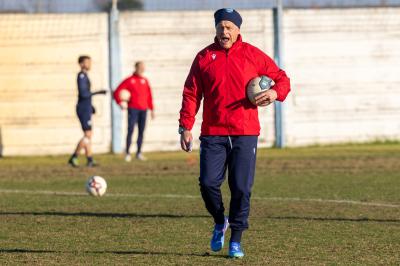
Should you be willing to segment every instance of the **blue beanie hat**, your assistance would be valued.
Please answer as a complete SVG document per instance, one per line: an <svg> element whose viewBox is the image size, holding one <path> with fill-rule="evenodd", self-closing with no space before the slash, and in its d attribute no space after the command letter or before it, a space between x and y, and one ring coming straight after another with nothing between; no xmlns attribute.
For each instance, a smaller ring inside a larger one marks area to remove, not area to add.
<svg viewBox="0 0 400 266"><path fill-rule="evenodd" d="M234 23L239 29L242 23L242 19L239 13L235 10L231 8L224 8L217 10L214 14L215 22L215 26L223 20L225 20L229 21L233 23Z"/></svg>

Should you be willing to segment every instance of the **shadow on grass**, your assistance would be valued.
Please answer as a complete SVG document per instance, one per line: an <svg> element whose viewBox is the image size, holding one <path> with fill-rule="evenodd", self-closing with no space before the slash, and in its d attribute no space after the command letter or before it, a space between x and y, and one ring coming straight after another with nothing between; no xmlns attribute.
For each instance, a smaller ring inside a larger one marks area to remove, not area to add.
<svg viewBox="0 0 400 266"><path fill-rule="evenodd" d="M111 218L169 218L173 219L184 218L210 218L210 215L196 215L174 214L167 214L163 213L155 214L131 213L106 213L84 212L0 212L0 216L13 215L18 215L25 216L23 215L42 216L50 216L73 217L88 217ZM251 219L256 219L261 218L265 219L282 220L293 220L316 221L321 221L356 222L366 222L389 223L400 223L400 219L389 219L369 218L365 217L357 218L335 217L318 217L296 216L252 216Z"/></svg>
<svg viewBox="0 0 400 266"><path fill-rule="evenodd" d="M230 258L226 255L216 254L211 255L209 252L201 253L189 253L169 252L147 251L134 250L122 251L112 251L108 250L100 251L65 251L45 250L25 249L21 249L15 248L17 249L0 249L0 254L3 253L30 253L34 254L36 253L40 254L44 253L44 254L48 253L75 254L83 253L86 254L105 254L128 255L161 255L184 256L209 257Z"/></svg>
<svg viewBox="0 0 400 266"><path fill-rule="evenodd" d="M134 251L87 251L84 253L99 254L110 254L131 255L136 255L134 254L141 255L163 255L184 256L189 256L206 257L211 256L209 257L213 257L230 258L226 255L218 254L215 254L211 255L211 254L207 252L201 253L188 253L168 252L163 252L151 251L153 252L145 251L138 251L132 250Z"/></svg>
<svg viewBox="0 0 400 266"><path fill-rule="evenodd" d="M369 218L365 217L357 218L334 217L312 217L292 216L269 216L267 217L262 217L264 218L276 220L294 220L315 221L328 221L349 222L369 222L388 223L400 223L400 219L385 219Z"/></svg>
<svg viewBox="0 0 400 266"><path fill-rule="evenodd" d="M0 253L57 253L57 251L49 250L37 250L25 249L21 249L15 248L17 249L0 249Z"/></svg>
<svg viewBox="0 0 400 266"><path fill-rule="evenodd" d="M162 214L164 213L156 214L152 214L130 213L105 213L83 212L0 212L0 216L9 215L21 215L44 216L63 216L67 217L71 216L82 217L88 217L111 218L208 218L211 216L205 215L194 215L172 214Z"/></svg>

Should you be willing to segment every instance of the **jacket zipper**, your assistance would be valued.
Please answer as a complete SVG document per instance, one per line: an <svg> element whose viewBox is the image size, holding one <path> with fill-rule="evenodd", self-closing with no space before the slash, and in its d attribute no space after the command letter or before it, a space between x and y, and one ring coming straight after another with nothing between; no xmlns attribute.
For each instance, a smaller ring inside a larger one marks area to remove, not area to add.
<svg viewBox="0 0 400 266"><path fill-rule="evenodd" d="M225 77L225 84L227 84L228 78L228 56L229 50L227 50L225 51L226 55L225 70L226 70ZM228 135L230 135L231 132L230 127L229 120L228 118L229 112L226 112L226 123L228 131ZM225 88L226 102L228 102L229 92L228 92L229 90L226 86Z"/></svg>

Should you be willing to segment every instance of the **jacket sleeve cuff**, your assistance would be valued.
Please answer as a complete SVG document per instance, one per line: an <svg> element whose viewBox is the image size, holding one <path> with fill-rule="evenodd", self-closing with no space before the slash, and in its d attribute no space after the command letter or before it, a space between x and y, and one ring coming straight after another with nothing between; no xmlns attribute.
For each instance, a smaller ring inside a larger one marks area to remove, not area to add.
<svg viewBox="0 0 400 266"><path fill-rule="evenodd" d="M182 119L180 119L179 122L179 126L181 126L190 131L191 131L193 127L193 123L191 123L188 121L186 121Z"/></svg>
<svg viewBox="0 0 400 266"><path fill-rule="evenodd" d="M282 102L286 99L286 96L287 94L282 93L281 89L277 86L276 85L271 88L271 89L275 91L277 94L277 99L275 100Z"/></svg>

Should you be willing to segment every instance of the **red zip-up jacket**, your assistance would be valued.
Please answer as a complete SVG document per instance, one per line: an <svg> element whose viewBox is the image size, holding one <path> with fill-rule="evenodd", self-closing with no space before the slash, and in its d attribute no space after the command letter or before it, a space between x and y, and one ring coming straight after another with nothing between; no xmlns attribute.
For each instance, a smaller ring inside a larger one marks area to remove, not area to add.
<svg viewBox="0 0 400 266"><path fill-rule="evenodd" d="M204 99L203 106L203 120L201 128L201 135L260 135L260 126L257 106L253 105L248 99L246 95L246 87L249 81L258 76L265 75L274 80L275 84L272 88L277 92L278 97L277 101L284 101L290 90L290 81L285 72L279 68L271 58L257 48L243 41L240 35L237 40L229 50L223 49L215 38L215 42L198 53L192 65L184 86L182 106L180 113L179 125L191 131L202 99Z"/></svg>
<svg viewBox="0 0 400 266"><path fill-rule="evenodd" d="M128 107L140 110L146 110L148 109L153 110L153 105L152 94L150 86L148 81L145 77L134 74L124 80L116 89L113 94L115 100L119 105L121 102L121 98L120 100L119 94L122 89L125 89L129 91L131 95L130 99L128 103Z"/></svg>

